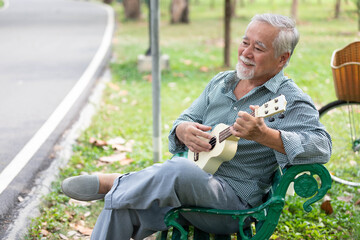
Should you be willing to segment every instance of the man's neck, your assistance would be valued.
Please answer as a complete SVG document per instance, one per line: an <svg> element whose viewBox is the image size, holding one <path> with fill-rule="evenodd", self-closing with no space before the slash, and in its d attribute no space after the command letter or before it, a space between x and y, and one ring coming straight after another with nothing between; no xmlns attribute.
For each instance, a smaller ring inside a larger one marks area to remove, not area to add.
<svg viewBox="0 0 360 240"><path fill-rule="evenodd" d="M240 80L234 90L234 94L238 100L240 99L253 89L265 83L266 81L247 80L246 80Z"/></svg>

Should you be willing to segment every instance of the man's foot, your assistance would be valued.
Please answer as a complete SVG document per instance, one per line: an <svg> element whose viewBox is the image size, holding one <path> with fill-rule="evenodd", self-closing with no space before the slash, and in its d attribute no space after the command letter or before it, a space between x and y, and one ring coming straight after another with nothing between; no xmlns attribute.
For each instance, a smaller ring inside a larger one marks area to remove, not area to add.
<svg viewBox="0 0 360 240"><path fill-rule="evenodd" d="M98 176L96 175L84 175L72 177L65 179L62 183L62 189L63 193L71 198L82 201L89 201L103 199L108 191L110 191L114 181L121 174L102 174Z"/></svg>

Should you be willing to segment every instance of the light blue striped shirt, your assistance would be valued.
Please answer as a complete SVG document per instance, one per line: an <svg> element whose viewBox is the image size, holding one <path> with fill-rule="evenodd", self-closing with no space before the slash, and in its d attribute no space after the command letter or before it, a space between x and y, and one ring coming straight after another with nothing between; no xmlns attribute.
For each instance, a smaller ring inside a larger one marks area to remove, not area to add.
<svg viewBox="0 0 360 240"><path fill-rule="evenodd" d="M290 79L285 76L282 71L264 84L253 89L238 101L233 92L239 80L235 71L226 71L218 74L210 81L202 93L189 108L185 110L175 122L169 136L169 151L174 154L188 150L184 144L180 143L175 134L175 127L183 121L191 121L214 127L220 123L231 125L235 122L239 110L250 113L249 105L261 105L283 93L287 101L286 112L264 119L267 126L280 131L286 154L285 155L256 142L243 139L238 140L238 147L236 155L231 161L223 163L214 175L221 177L233 188L239 197L254 207L261 204L263 196L268 192L271 185L271 178L279 165L281 166L312 163L325 163L329 160L331 153L331 138L319 121L319 114L310 97L306 94Z"/></svg>

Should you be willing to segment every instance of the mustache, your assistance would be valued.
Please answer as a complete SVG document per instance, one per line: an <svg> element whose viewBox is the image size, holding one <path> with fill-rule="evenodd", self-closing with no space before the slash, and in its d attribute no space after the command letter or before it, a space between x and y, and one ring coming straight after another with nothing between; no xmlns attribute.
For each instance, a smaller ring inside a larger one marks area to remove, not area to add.
<svg viewBox="0 0 360 240"><path fill-rule="evenodd" d="M240 60L245 63L245 64L250 65L256 66L256 63L253 61L243 56L240 56L239 59Z"/></svg>

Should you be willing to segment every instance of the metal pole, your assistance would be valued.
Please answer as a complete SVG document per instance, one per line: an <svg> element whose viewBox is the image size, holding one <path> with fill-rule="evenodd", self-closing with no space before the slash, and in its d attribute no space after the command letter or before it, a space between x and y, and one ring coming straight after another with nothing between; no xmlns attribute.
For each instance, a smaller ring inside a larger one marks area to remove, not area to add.
<svg viewBox="0 0 360 240"><path fill-rule="evenodd" d="M150 0L151 22L151 45L152 67L152 79L153 117L153 158L154 162L159 162L161 159L161 124L161 104L160 87L161 77L159 55L159 20L160 16L158 0Z"/></svg>

